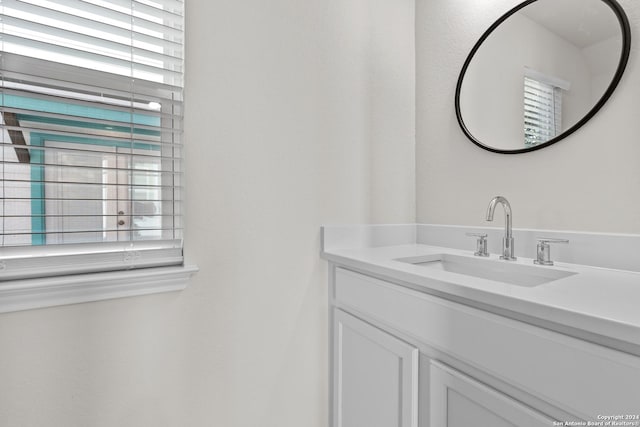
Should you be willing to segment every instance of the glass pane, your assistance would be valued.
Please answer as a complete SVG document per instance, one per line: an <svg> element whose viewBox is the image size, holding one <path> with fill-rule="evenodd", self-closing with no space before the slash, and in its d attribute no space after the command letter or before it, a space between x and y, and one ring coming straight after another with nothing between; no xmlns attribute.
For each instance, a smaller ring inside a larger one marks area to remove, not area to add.
<svg viewBox="0 0 640 427"><path fill-rule="evenodd" d="M141 100L128 104L139 108L121 109L122 100L108 99L96 104L87 91L79 94L76 102L71 96L59 101L49 95L51 88L39 86L27 94L17 91L2 95L0 105L1 117L10 119L3 128L0 193L3 199L2 245L25 244L41 245L173 238L175 183L179 182L174 171L181 164L173 157L176 152L173 142L177 137L166 129L160 131L163 118L160 107ZM18 204L10 204L7 200L23 200ZM16 134L24 145L16 145ZM75 93L67 90L66 97Z"/></svg>

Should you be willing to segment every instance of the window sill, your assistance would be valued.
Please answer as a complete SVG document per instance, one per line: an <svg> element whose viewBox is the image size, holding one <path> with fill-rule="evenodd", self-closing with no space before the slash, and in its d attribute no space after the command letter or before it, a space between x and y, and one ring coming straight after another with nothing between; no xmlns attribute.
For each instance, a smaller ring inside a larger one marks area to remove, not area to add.
<svg viewBox="0 0 640 427"><path fill-rule="evenodd" d="M150 294L182 290L187 287L190 277L199 270L197 266L175 266L171 267L159 267L100 273L83 274L0 282L0 313L4 313L39 308Z"/></svg>

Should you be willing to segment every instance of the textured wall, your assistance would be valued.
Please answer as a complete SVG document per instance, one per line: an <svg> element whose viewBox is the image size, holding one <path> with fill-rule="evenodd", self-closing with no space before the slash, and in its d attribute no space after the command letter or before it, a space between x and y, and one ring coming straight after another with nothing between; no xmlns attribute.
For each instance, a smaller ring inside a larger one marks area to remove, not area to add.
<svg viewBox="0 0 640 427"><path fill-rule="evenodd" d="M415 7L415 0L370 0L371 14L370 47L370 86L369 95L371 99L370 109L371 127L371 223L415 223Z"/></svg>
<svg viewBox="0 0 640 427"><path fill-rule="evenodd" d="M398 83L398 75L413 76L410 66L387 74L379 58L387 60L392 50L379 39L383 31L392 39L405 44L398 54L412 65L414 8L412 2L391 0L322 1L316 2L250 0L206 3L189 14L187 135L189 168L187 256L203 268L189 292L194 300L192 334L188 349L193 379L189 395L193 410L191 425L200 425L262 427L327 426L328 373L326 263L318 258L320 225L324 223L362 223L379 217L392 222L414 219L413 188L405 185L406 175L399 177L393 170L377 169L377 161L391 142L374 137L395 129L404 132L403 146L413 145L412 123L396 112L397 105L414 107L412 81L402 83L399 95L391 88ZM389 201L407 201L399 208L377 210L376 200L386 194ZM412 175L414 154L411 148L400 162ZM373 181L387 176L391 185L382 189ZM385 123L374 121L374 113L388 112ZM208 41L206 47L192 42L195 38Z"/></svg>
<svg viewBox="0 0 640 427"><path fill-rule="evenodd" d="M327 422L327 308L325 263L318 258L319 226L324 222L360 222L369 220L369 192L368 43L369 13L365 2L311 2L250 0L189 3L187 94L188 223L186 257L203 268L186 295L190 299L188 337L189 409L186 425L205 425L242 427L325 426Z"/></svg>
<svg viewBox="0 0 640 427"><path fill-rule="evenodd" d="M502 194L510 200L514 213L514 227L640 233L640 149L636 127L640 105L640 60L638 56L640 35L640 4L633 0L620 0L627 13L632 27L632 50L627 70L617 90L598 115L577 132L554 146L528 154L502 155L484 151L468 141L459 128L454 111L454 93L459 70L477 38L501 15L519 2L515 0L493 0L489 3L470 0L442 1L416 0L416 112L417 222L444 224L483 225L486 206L493 195Z"/></svg>

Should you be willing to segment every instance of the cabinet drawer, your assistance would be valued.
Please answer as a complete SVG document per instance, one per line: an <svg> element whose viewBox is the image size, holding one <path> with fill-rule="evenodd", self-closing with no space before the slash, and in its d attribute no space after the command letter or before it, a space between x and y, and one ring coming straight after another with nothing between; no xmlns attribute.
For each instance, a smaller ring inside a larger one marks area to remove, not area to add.
<svg viewBox="0 0 640 427"><path fill-rule="evenodd" d="M448 354L493 376L581 418L594 419L599 415L630 414L640 413L640 358L511 319L449 301L341 268L336 268L335 281L335 296L337 304L367 315L407 335L424 344Z"/></svg>

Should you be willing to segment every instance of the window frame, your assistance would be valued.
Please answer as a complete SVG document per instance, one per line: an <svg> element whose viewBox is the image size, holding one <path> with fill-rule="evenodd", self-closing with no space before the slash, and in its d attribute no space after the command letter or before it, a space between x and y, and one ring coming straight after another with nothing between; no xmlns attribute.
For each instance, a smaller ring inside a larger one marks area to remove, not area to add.
<svg viewBox="0 0 640 427"><path fill-rule="evenodd" d="M8 280L0 283L0 313L5 313L40 308L105 300L110 299L184 290L188 285L191 276L199 270L194 264L170 267L162 267L83 274L47 277L34 279ZM5 267L5 262L0 260L0 271Z"/></svg>
<svg viewBox="0 0 640 427"><path fill-rule="evenodd" d="M179 290L185 289L191 276L198 271L197 266L184 266L182 237L169 242L148 240L55 245L0 247L0 313L36 308ZM3 52L3 60L10 64L8 73L46 76L63 81L98 87L107 87L115 91L127 91L131 78L94 70L84 70L79 67ZM136 80L136 85L149 93L171 87L160 83ZM69 83L69 89L73 90L74 83Z"/></svg>

